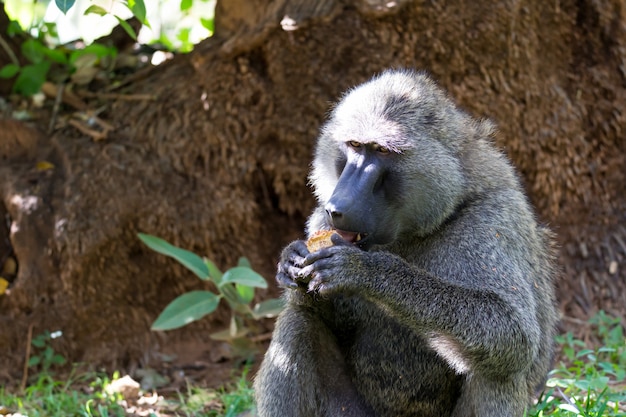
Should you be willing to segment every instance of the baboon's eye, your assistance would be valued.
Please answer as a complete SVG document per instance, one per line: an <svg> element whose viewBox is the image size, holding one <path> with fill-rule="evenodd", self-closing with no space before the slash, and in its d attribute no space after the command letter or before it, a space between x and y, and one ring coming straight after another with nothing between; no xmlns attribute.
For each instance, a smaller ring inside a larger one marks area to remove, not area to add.
<svg viewBox="0 0 626 417"><path fill-rule="evenodd" d="M358 149L362 147L362 144L360 142L356 141L348 141L347 144L351 147L357 149Z"/></svg>
<svg viewBox="0 0 626 417"><path fill-rule="evenodd" d="M390 150L386 147L381 146L377 146L376 149L377 152L382 154L386 154L390 153Z"/></svg>

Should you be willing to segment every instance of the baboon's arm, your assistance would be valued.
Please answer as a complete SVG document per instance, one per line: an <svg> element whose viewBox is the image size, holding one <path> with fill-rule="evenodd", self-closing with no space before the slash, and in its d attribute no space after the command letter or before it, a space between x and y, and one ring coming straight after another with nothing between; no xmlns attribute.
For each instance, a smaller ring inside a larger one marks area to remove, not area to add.
<svg viewBox="0 0 626 417"><path fill-rule="evenodd" d="M401 322L422 334L429 335L432 346L457 369L462 370L468 367L476 371L482 370L500 377L507 377L524 370L535 358L539 337L537 323L528 323L531 316L518 307L533 303L523 297L531 291L524 291L524 279L520 278L516 283L519 287L505 293L500 289L476 286L471 288L455 283L449 277L444 280L416 268L397 256L386 252L364 252L348 245L337 245L307 256L304 262L306 266L298 273L299 281L308 280L308 291L318 293L323 296L340 293L354 294L364 297L392 314ZM490 282L477 276L471 282Z"/></svg>

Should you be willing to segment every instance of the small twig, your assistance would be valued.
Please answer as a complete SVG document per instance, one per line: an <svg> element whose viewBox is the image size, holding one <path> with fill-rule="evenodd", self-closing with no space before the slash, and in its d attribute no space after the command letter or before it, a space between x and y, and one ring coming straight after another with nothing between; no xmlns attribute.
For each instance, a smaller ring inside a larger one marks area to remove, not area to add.
<svg viewBox="0 0 626 417"><path fill-rule="evenodd" d="M92 137L96 141L103 140L107 138L108 131L106 130L102 132L96 130L90 129L84 126L77 120L70 119L68 123L77 129L82 133Z"/></svg>
<svg viewBox="0 0 626 417"><path fill-rule="evenodd" d="M48 97L57 99L59 94L59 90L62 90L61 97L62 102L67 104L75 109L83 111L87 109L87 105L75 94L70 91L65 89L65 84L60 84L63 86L60 88L55 84L51 82L47 81L42 85L42 92Z"/></svg>
<svg viewBox="0 0 626 417"><path fill-rule="evenodd" d="M30 358L31 346L32 340L33 324L31 323L28 328L27 340L26 349L25 359L23 369L23 374L22 379L20 385L20 392L24 392L26 386L28 375L28 365Z"/></svg>
<svg viewBox="0 0 626 417"><path fill-rule="evenodd" d="M260 342L268 340L270 340L272 336L272 335L271 331L270 333L260 334L262 335L252 336L248 338L253 342Z"/></svg>
<svg viewBox="0 0 626 417"><path fill-rule="evenodd" d="M62 102L65 86L65 84L61 84L57 91L54 104L53 109L48 128L49 135L54 129L56 122L61 102Z"/></svg>
<svg viewBox="0 0 626 417"><path fill-rule="evenodd" d="M109 91L113 91L123 87L129 84L131 84L148 77L157 66L148 66L138 71L127 77L122 81L118 84L113 84L105 89Z"/></svg>
<svg viewBox="0 0 626 417"><path fill-rule="evenodd" d="M565 321L583 326L591 326L591 323L589 323L586 321L582 320L572 317L566 316L562 316L560 320Z"/></svg>
<svg viewBox="0 0 626 417"><path fill-rule="evenodd" d="M140 101L152 101L156 100L156 96L149 94L130 94L108 93L101 93L85 92L81 92L80 95L86 97L93 98L110 99L117 100Z"/></svg>
<svg viewBox="0 0 626 417"><path fill-rule="evenodd" d="M18 67L20 64L18 58L8 44L0 34L0 44L7 54L11 60L13 64L17 65Z"/></svg>
<svg viewBox="0 0 626 417"><path fill-rule="evenodd" d="M561 397L570 405L578 409L578 407L572 400L572 399L563 392L559 386L556 387Z"/></svg>

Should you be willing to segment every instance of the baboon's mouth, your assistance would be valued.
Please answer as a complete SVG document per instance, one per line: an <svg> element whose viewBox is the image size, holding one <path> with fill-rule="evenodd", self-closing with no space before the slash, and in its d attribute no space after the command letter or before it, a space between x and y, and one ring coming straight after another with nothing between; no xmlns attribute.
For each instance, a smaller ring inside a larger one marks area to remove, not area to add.
<svg viewBox="0 0 626 417"><path fill-rule="evenodd" d="M367 237L367 233L359 232L355 232L339 230L335 230L337 234L338 234L346 241L360 246Z"/></svg>

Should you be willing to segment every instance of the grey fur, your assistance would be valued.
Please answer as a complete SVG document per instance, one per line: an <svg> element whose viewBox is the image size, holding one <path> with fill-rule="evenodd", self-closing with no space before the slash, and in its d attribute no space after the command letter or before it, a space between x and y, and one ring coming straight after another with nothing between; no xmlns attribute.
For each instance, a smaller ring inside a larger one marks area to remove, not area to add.
<svg viewBox="0 0 626 417"><path fill-rule="evenodd" d="M426 74L401 70L386 72L349 92L333 111L318 140L311 179L319 205L308 220L307 233L330 228L329 202L338 184L348 141L356 141L371 149L387 148L392 154L380 156L380 167L390 179L383 182L385 206L359 207L359 198L354 203L373 238L366 251L334 238L335 246L309 255L302 240L293 242L282 253L277 276L288 305L277 321L273 339L254 384L259 417L322 416L424 416L485 417L522 416L537 390L543 386L553 353L553 338L558 314L555 305L552 237L549 231L538 224L512 166L492 144L493 126L487 121L476 121L455 106Z"/></svg>

